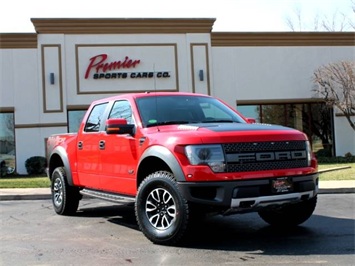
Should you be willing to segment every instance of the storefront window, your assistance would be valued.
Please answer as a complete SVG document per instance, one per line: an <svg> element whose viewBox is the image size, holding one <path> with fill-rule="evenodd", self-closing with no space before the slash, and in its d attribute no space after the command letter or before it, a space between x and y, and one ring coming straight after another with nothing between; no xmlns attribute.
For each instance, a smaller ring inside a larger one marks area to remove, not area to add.
<svg viewBox="0 0 355 266"><path fill-rule="evenodd" d="M333 141L332 120L332 110L323 103L283 103L285 104L251 105L239 105L237 109L245 116L256 118L257 121L262 123L283 125L297 129L303 132L308 136L312 143L313 151L318 152L331 156L333 152L332 139Z"/></svg>
<svg viewBox="0 0 355 266"><path fill-rule="evenodd" d="M285 109L283 105L262 105L261 112L261 119L262 123L273 124L284 125L286 124L285 117Z"/></svg>
<svg viewBox="0 0 355 266"><path fill-rule="evenodd" d="M0 171L1 177L11 173L15 171L15 145L14 122L14 113L0 113L0 125L1 123L0 132L0 167L1 165Z"/></svg>
<svg viewBox="0 0 355 266"><path fill-rule="evenodd" d="M68 131L69 133L73 133L78 132L80 125L84 116L86 112L86 110L75 110L71 111L68 111Z"/></svg>

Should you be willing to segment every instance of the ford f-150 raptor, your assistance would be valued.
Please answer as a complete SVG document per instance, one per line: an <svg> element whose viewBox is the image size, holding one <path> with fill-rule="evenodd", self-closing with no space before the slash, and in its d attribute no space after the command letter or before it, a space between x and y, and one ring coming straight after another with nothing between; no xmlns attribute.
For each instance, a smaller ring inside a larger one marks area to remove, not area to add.
<svg viewBox="0 0 355 266"><path fill-rule="evenodd" d="M278 226L296 226L306 221L312 214L316 206L318 186L317 162L311 150L310 143L305 134L297 130L283 126L254 123L220 100L210 96L192 93L170 92L127 93L125 94L94 101L85 115L77 133L67 133L50 136L47 142L48 156L48 175L51 181L52 200L55 212L62 215L74 215L78 208L82 194L120 203L132 204L140 230L153 243L168 245L175 244L183 238L189 222L203 214L216 214L227 215L255 211L267 223Z"/></svg>

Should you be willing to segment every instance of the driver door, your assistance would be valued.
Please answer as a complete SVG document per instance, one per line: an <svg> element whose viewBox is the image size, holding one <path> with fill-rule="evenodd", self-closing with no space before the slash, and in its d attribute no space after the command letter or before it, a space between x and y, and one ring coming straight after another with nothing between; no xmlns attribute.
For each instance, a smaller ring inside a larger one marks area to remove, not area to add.
<svg viewBox="0 0 355 266"><path fill-rule="evenodd" d="M138 158L137 153L137 143L135 137L129 134L106 134L103 136L104 146L101 150L101 156L102 172L100 182L101 182L101 186L104 190L118 193L134 195L136 190L136 167ZM119 100L114 103L108 118L122 118L126 119L128 124L134 124L134 120L130 103L125 100Z"/></svg>

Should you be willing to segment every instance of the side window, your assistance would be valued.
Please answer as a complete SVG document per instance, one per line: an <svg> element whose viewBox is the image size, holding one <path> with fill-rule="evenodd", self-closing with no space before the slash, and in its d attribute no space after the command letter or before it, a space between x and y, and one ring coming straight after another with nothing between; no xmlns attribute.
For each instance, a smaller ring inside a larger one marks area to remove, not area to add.
<svg viewBox="0 0 355 266"><path fill-rule="evenodd" d="M113 106L109 116L109 118L122 118L126 119L128 124L134 124L134 118L133 118L131 106L129 102L124 100L120 100L122 101L116 101Z"/></svg>
<svg viewBox="0 0 355 266"><path fill-rule="evenodd" d="M102 124L104 112L107 105L107 103L102 103L104 104L101 104L94 106L87 120L84 130L86 132L98 132L100 128L101 122Z"/></svg>

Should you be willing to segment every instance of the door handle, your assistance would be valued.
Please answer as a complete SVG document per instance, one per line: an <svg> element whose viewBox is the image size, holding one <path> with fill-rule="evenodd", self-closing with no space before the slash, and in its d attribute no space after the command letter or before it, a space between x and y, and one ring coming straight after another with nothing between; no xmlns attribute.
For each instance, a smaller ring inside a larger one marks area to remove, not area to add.
<svg viewBox="0 0 355 266"><path fill-rule="evenodd" d="M99 149L101 150L105 149L105 141L104 140L100 140L99 143Z"/></svg>
<svg viewBox="0 0 355 266"><path fill-rule="evenodd" d="M81 150L83 147L83 142L81 141L79 141L77 145L79 150Z"/></svg>

